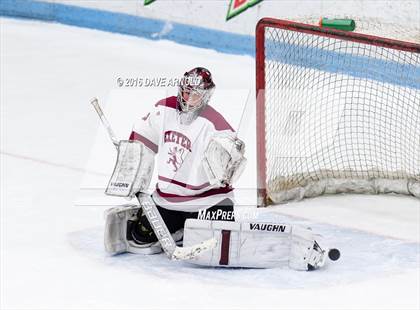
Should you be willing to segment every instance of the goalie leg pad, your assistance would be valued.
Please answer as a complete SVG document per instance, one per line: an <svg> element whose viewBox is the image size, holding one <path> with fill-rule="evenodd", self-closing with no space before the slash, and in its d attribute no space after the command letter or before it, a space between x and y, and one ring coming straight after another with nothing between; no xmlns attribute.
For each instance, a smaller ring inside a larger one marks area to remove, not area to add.
<svg viewBox="0 0 420 310"><path fill-rule="evenodd" d="M322 250L315 238L314 234L311 230L297 226L292 227L291 239L290 254L289 267L293 269L300 270L309 270L316 269L323 266L325 262L327 254L324 250Z"/></svg>
<svg viewBox="0 0 420 310"><path fill-rule="evenodd" d="M105 250L112 255L127 252L139 254L153 254L160 253L162 250L158 241L149 243L139 244L129 238L127 232L128 222L137 220L137 216L140 206L138 205L123 205L108 209L105 213L106 222L105 225L104 240Z"/></svg>
<svg viewBox="0 0 420 310"><path fill-rule="evenodd" d="M208 266L235 267L264 268L284 267L287 266L293 269L300 270L316 269L322 266L325 260L325 252L319 247L315 246L316 242L314 236L310 230L286 224L272 223L246 223L215 221L207 221L192 219L188 219L185 224L184 231L184 246L189 246L201 242L210 238L215 238L219 244L212 250L204 253L189 262L199 265Z"/></svg>

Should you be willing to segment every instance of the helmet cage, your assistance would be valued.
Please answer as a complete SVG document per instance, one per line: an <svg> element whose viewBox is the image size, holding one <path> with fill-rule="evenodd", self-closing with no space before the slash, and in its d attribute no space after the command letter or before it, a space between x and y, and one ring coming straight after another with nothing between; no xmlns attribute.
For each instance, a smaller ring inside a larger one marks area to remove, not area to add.
<svg viewBox="0 0 420 310"><path fill-rule="evenodd" d="M199 67L185 73L182 79L178 88L178 100L179 106L181 111L186 113L196 111L207 105L214 91L215 86L211 78L210 72L206 69ZM189 96L185 99L185 95Z"/></svg>
<svg viewBox="0 0 420 310"><path fill-rule="evenodd" d="M190 112L198 109L202 106L208 103L213 92L213 89L207 90L198 88L194 88L189 86L184 87L180 86L178 95L180 99L179 101L182 112ZM185 99L185 95L187 95L189 99Z"/></svg>

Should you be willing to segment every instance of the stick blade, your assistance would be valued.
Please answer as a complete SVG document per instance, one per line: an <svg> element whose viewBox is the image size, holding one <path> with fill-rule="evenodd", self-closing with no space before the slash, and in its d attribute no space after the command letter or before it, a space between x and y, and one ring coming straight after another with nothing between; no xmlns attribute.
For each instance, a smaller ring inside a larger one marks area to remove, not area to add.
<svg viewBox="0 0 420 310"><path fill-rule="evenodd" d="M187 247L176 247L176 248L172 255L171 259L178 260L189 260L194 258L198 256L207 251L211 250L215 248L217 244L217 240L215 238L211 238L202 242L199 244Z"/></svg>

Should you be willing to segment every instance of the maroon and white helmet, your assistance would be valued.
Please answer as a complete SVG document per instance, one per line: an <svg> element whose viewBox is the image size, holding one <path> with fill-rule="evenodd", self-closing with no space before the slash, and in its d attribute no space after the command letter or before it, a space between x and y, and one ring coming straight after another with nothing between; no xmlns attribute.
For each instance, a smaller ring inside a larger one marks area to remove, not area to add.
<svg viewBox="0 0 420 310"><path fill-rule="evenodd" d="M210 71L208 69L201 67L197 67L187 72L186 72L181 80L178 90L178 94L177 99L179 107L182 112L190 112L195 111L207 105L214 91L215 87Z"/></svg>

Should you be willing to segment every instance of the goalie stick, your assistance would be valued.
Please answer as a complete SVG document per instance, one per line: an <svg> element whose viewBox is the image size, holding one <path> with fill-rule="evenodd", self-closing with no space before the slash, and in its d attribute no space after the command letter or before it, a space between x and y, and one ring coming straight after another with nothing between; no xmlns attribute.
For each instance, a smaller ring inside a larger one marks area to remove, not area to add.
<svg viewBox="0 0 420 310"><path fill-rule="evenodd" d="M112 142L118 151L118 149L119 141L116 136L110 125L103 112L101 106L100 108L99 102L97 98L93 98L90 102L93 106L99 117L102 123L106 129L110 138Z"/></svg>
<svg viewBox="0 0 420 310"><path fill-rule="evenodd" d="M173 238L149 194L140 192L137 192L136 197L144 211L147 218L164 251L171 260L186 260L191 259L199 255L203 252L214 248L217 244L216 238L212 238L204 241L199 244L187 247L178 247ZM100 119L113 143L118 150L119 141L113 131L100 106L97 98L93 98L91 102Z"/></svg>

